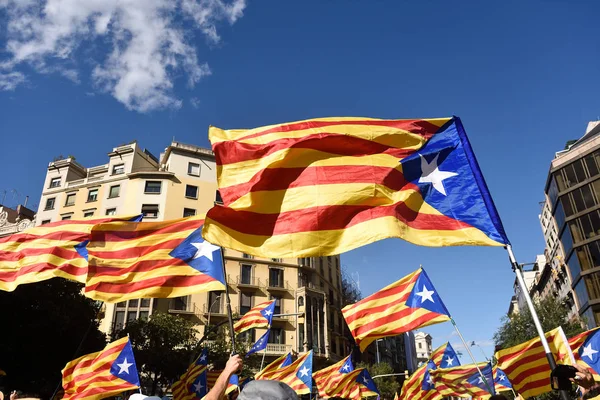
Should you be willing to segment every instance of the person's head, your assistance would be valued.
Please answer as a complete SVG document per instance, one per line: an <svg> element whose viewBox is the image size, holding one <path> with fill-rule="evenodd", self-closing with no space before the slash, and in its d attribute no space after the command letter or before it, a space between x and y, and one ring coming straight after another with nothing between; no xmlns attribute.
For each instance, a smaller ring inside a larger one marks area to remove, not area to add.
<svg viewBox="0 0 600 400"><path fill-rule="evenodd" d="M254 380L245 385L242 391L238 397L238 400L297 400L299 399L297 395L289 386L284 383L276 381L260 380Z"/></svg>

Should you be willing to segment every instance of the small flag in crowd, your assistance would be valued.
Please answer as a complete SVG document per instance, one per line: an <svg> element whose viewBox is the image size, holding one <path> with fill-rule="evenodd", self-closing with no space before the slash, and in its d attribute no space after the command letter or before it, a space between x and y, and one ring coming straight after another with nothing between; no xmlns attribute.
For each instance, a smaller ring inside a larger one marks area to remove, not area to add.
<svg viewBox="0 0 600 400"><path fill-rule="evenodd" d="M255 379L265 379L279 381L285 383L289 386L299 395L311 393L312 387L312 367L313 353L312 350L299 356L297 360L287 366L282 367L277 370L267 378L263 376Z"/></svg>
<svg viewBox="0 0 600 400"><path fill-rule="evenodd" d="M499 391L503 391L512 389L512 385L511 385L510 381L506 375L500 368L494 367L494 376L495 390L499 392Z"/></svg>
<svg viewBox="0 0 600 400"><path fill-rule="evenodd" d="M263 350L267 347L268 343L268 339L270 334L270 329L268 329L257 341L250 349L247 353L246 357L250 356L250 355Z"/></svg>
<svg viewBox="0 0 600 400"><path fill-rule="evenodd" d="M206 348L204 348L200 355L188 368L185 373L181 376L179 380L172 385L173 400L191 400L195 398L198 393L202 393L206 391L208 387L206 370L208 362L208 352Z"/></svg>
<svg viewBox="0 0 600 400"><path fill-rule="evenodd" d="M343 398L354 399L373 396L378 396L379 392L374 382L365 368L361 368L342 375L341 379L336 386L331 388L328 395L323 398Z"/></svg>
<svg viewBox="0 0 600 400"><path fill-rule="evenodd" d="M425 391L433 390L435 387L435 383L433 377L430 372L431 371L437 369L436 365L433 361L429 360L427 364L426 370L423 379L422 386L422 390Z"/></svg>
<svg viewBox="0 0 600 400"><path fill-rule="evenodd" d="M250 378L245 378L241 383L239 380L239 376L235 374L231 376L226 389L225 394L226 396L233 392L234 391L239 391L243 390L244 386L250 381Z"/></svg>
<svg viewBox="0 0 600 400"><path fill-rule="evenodd" d="M400 395L401 400L421 399L426 400L432 400L441 398L441 396L438 397L437 392L433 390L429 391L423 391L422 386L428 366L428 363L426 363L418 368L409 378L404 381ZM451 347L450 343L446 343L433 351L430 359L438 368L444 359L444 354L452 354L447 351L449 346Z"/></svg>
<svg viewBox="0 0 600 400"><path fill-rule="evenodd" d="M292 359L291 352L280 357L267 366L261 371L258 372L255 376L255 380L267 380L271 378L271 376L275 375L279 370L292 364Z"/></svg>
<svg viewBox="0 0 600 400"><path fill-rule="evenodd" d="M450 315L424 270L420 269L394 283L354 304L344 307L342 313L353 336L361 351L365 350L370 343L379 338L398 335L418 328L450 320Z"/></svg>
<svg viewBox="0 0 600 400"><path fill-rule="evenodd" d="M132 348L128 338L124 337L107 345L104 350L83 356L68 363L62 371L62 383L64 390L63 400L90 400L112 396L125 391L139 388L140 383Z"/></svg>
<svg viewBox="0 0 600 400"><path fill-rule="evenodd" d="M22 232L0 239L0 290L9 291L15 290L18 285L43 281L56 277L60 277L78 282L85 283L88 270L87 251L86 246L89 242L91 229L96 224L114 221L140 220L141 216L132 216L97 218L92 218L80 220L63 220L28 229Z"/></svg>
<svg viewBox="0 0 600 400"><path fill-rule="evenodd" d="M486 367L485 362L477 365L473 364L443 369L438 369L430 371L435 383L435 387L438 393L443 396L462 396L479 397L489 395L491 389L493 392L493 382L491 365L489 369L489 381L487 384L491 386L488 391L486 383L477 370L477 366L483 371Z"/></svg>
<svg viewBox="0 0 600 400"><path fill-rule="evenodd" d="M592 374L595 381L600 381L600 374L593 369L586 361L588 358L587 356L585 360L581 358L580 351L586 341L591 335L595 335L596 331L600 330L600 327L598 327L581 333L567 340L569 344L575 359L578 364L589 370ZM569 356L564 354L559 354L557 362L560 363L565 363L565 359Z"/></svg>
<svg viewBox="0 0 600 400"><path fill-rule="evenodd" d="M330 366L313 373L313 379L317 387L319 396L327 398L330 397L334 397L334 390L339 387L339 383L343 378L347 374L355 370L351 359L351 354L340 361Z"/></svg>
<svg viewBox="0 0 600 400"><path fill-rule="evenodd" d="M500 350L496 352L495 356L498 361L497 367L501 369L506 374L510 381L514 390L519 393L525 398L536 396L548 392L552 391L549 377L551 372L540 338L534 338L524 343L505 349ZM564 336L560 327L545 334L547 340L553 355L564 354L568 354L567 345L564 341ZM531 371L537 371L532 375Z"/></svg>
<svg viewBox="0 0 600 400"><path fill-rule="evenodd" d="M271 301L264 302L254 307L250 310L238 321L234 325L234 330L236 334L239 334L253 328L261 328L270 327L271 325L275 307L276 300L269 300Z"/></svg>
<svg viewBox="0 0 600 400"><path fill-rule="evenodd" d="M470 377L465 381L470 385L478 388L484 391L488 394L495 395L494 384L493 372L491 364L487 363L483 368L480 368L481 372L477 371Z"/></svg>
<svg viewBox="0 0 600 400"><path fill-rule="evenodd" d="M578 354L581 360L591 367L596 373L600 373L600 331L594 331L593 333L589 334L584 343L580 346L578 350Z"/></svg>
<svg viewBox="0 0 600 400"><path fill-rule="evenodd" d="M209 128L209 136L217 163L217 181L224 205L216 205L208 212L203 234L207 240L224 247L263 257L309 257L339 254L385 238L396 237L424 246L488 245L501 246L509 243L460 119L456 117L435 119L385 120L366 118L336 117L314 119L268 126L247 130L224 130L214 127Z"/></svg>
<svg viewBox="0 0 600 400"><path fill-rule="evenodd" d="M442 368L448 368L462 365L461 364L457 354L449 342L445 345L445 349L441 360L438 365Z"/></svg>
<svg viewBox="0 0 600 400"><path fill-rule="evenodd" d="M224 289L221 249L201 238L201 231L204 221L202 216L198 216L169 221L155 222L119 222L96 225L92 230L92 238L88 245L89 261L89 270L85 291L85 295L94 299L109 302L118 302L130 299L156 297L161 298L183 296L198 292Z"/></svg>

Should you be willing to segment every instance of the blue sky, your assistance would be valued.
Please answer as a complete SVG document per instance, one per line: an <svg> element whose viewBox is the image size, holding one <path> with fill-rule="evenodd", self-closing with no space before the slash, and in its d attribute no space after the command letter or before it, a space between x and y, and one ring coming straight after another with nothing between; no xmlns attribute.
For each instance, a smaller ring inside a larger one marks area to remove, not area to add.
<svg viewBox="0 0 600 400"><path fill-rule="evenodd" d="M40 16L35 9L16 6L13 0L0 0L0 89L0 125L3 166L0 170L0 195L7 189L6 204L13 205L27 194L37 205L47 164L58 155L75 155L84 166L102 164L112 147L135 139L157 155L172 139L207 146L207 129L210 124L225 128L243 128L320 116L365 116L387 118L461 116L519 262L530 262L543 251L544 242L537 217L550 161L567 140L581 137L588 121L600 118L599 59L596 19L600 4L590 1L423 2L261 1L213 2L209 8L194 0L169 1L149 0L144 12L108 1L90 18L77 1L65 1L62 10ZM480 341L488 356L492 353L491 338L509 304L514 276L502 248L422 248L396 240L385 240L342 255L342 262L349 272L358 273L363 294L369 294L423 265L468 340ZM434 346L448 340L459 343L449 323L424 329L434 336ZM82 24L64 28L61 18L79 17Z"/></svg>

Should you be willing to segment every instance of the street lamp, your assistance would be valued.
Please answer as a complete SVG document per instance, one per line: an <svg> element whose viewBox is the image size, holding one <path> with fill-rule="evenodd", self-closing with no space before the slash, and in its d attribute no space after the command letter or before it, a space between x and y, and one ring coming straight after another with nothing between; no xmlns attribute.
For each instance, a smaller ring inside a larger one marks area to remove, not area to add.
<svg viewBox="0 0 600 400"><path fill-rule="evenodd" d="M213 304L214 305L219 299L220 301L221 295L218 295L214 300L210 306L208 311L207 326L211 327L210 326L210 319L212 308Z"/></svg>
<svg viewBox="0 0 600 400"><path fill-rule="evenodd" d="M489 361L489 360L485 353L481 347L480 345L479 345L474 341L471 342L471 347L477 346L480 350L484 356L485 360L488 361Z"/></svg>
<svg viewBox="0 0 600 400"><path fill-rule="evenodd" d="M378 342L383 341L383 339L377 339L376 342L376 346L377 360L377 364L381 363L380 362L380 355L378 346Z"/></svg>

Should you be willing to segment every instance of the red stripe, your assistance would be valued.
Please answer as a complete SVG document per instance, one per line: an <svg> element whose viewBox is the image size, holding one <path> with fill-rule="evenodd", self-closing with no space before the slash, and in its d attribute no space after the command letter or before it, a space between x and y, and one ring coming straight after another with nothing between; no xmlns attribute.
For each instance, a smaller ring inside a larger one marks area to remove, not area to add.
<svg viewBox="0 0 600 400"><path fill-rule="evenodd" d="M341 166L313 166L293 168L266 168L253 176L249 181L226 187L218 188L226 207L245 194L252 192L282 190L301 187L334 184L364 183L369 184L379 184L396 191L405 190L412 190L419 191L418 187L405 179L404 175L399 169L387 167L364 165L345 165Z"/></svg>
<svg viewBox="0 0 600 400"><path fill-rule="evenodd" d="M150 253L157 250L171 249L171 250L175 248L185 240L185 238L180 238L176 239L171 239L142 246L139 245L120 250L110 250L110 243L107 242L105 245L101 246L97 245L97 242L91 244L94 245L88 251L91 261L91 257L106 260L120 260L130 258L136 258ZM102 249L107 249L106 251L102 251Z"/></svg>
<svg viewBox="0 0 600 400"><path fill-rule="evenodd" d="M105 242L119 242L142 238L146 238L157 234L178 233L186 230L197 229L203 225L204 220L192 219L188 219L178 222L126 222L118 225L121 229L125 226L129 229L121 230L114 230L110 231L92 230L92 242L100 242L100 246ZM89 247L93 247L97 243L90 243Z"/></svg>
<svg viewBox="0 0 600 400"><path fill-rule="evenodd" d="M125 293L134 293L138 291L154 287L159 288L176 288L197 286L216 281L215 279L206 274L194 276L173 276L159 277L126 283L120 283L100 282L94 285L86 286L86 292L96 291L98 292L124 294Z"/></svg>
<svg viewBox="0 0 600 400"><path fill-rule="evenodd" d="M389 303L378 306L369 306L362 309L357 310L354 314L346 316L344 312L344 318L348 325L357 320L374 314L380 312L385 311L389 308L397 305L405 303L410 294L410 291L406 291L400 298ZM402 310L403 312L406 308Z"/></svg>
<svg viewBox="0 0 600 400"><path fill-rule="evenodd" d="M0 272L0 281L5 282L13 282L30 274L35 274L47 271L60 271L73 276L81 276L87 273L88 269L84 267L80 267L70 264L66 264L58 266L47 263L37 263L39 264L34 264L23 267L13 272Z"/></svg>
<svg viewBox="0 0 600 400"><path fill-rule="evenodd" d="M392 314L386 317L370 323L361 326L352 332L355 338L360 334L365 333L368 335L372 330L391 323L410 314L413 310L409 309L396 313ZM391 336L394 334L399 334L413 330L419 327L440 315L441 314L431 312L423 315L423 316L411 320L402 326L394 329L385 330L384 334L387 336ZM376 335L380 335L383 333L379 332L372 334ZM366 337L362 339L363 341Z"/></svg>
<svg viewBox="0 0 600 400"><path fill-rule="evenodd" d="M125 383L114 384L114 386L100 387L92 387L89 389L69 395L65 399L74 400L90 396L95 395L111 392L114 394L124 391L133 389L138 387L127 382ZM90 382L89 386L98 382Z"/></svg>
<svg viewBox="0 0 600 400"><path fill-rule="evenodd" d="M63 370L63 376L68 376L72 374L75 368L86 368L90 366L94 363L115 353L121 352L127 343L123 343L122 345L119 345L102 350L97 356L92 359L88 359L82 360L76 364L73 365L67 369Z"/></svg>
<svg viewBox="0 0 600 400"><path fill-rule="evenodd" d="M298 149L313 150L336 155L361 157L376 154L387 154L399 158L405 158L419 149L425 140L405 135L406 139L405 147L399 148L383 144L370 140L350 135L326 132L321 132L297 138L285 138L277 139L265 144L252 144L235 141L228 141L216 143L213 148L218 165L223 165L256 160L270 155L278 151L286 149ZM329 154L323 154L322 158L330 158Z"/></svg>
<svg viewBox="0 0 600 400"><path fill-rule="evenodd" d="M243 323L236 325L237 330L255 326L264 325L268 324L268 321L264 318L258 318L251 320L247 321L243 321ZM241 320L238 322L242 322Z"/></svg>
<svg viewBox="0 0 600 400"><path fill-rule="evenodd" d="M550 375L549 375L551 371L548 365L541 365L531 368L527 368L522 372L518 374L509 375L509 379L513 386L517 385L518 386L522 386L522 383L528 379L534 374L548 372L548 380Z"/></svg>
<svg viewBox="0 0 600 400"><path fill-rule="evenodd" d="M511 373L518 368L525 365L535 362L539 361L541 359L545 358L545 354L542 350L538 351L540 352L532 353L524 357L519 358L517 362L514 362L510 365L503 369L504 372L508 374L510 372ZM540 350L542 348L540 344Z"/></svg>
<svg viewBox="0 0 600 400"><path fill-rule="evenodd" d="M163 260L146 260L133 263L128 266L130 267L123 268L107 265L100 266L93 264L97 260L93 259L90 259L89 272L90 270L90 277L117 276L125 275L131 273L145 272L154 270L168 266L186 266L190 268L190 271L196 271L181 260L176 258L170 258Z"/></svg>
<svg viewBox="0 0 600 400"><path fill-rule="evenodd" d="M499 363L502 364L507 363L516 358L521 359L525 353L531 352L534 353L539 353L544 354L542 349L542 345L540 341L537 341L519 351L512 352L501 356L499 359ZM547 338L548 341L551 342L553 338ZM535 354L538 355L540 354Z"/></svg>
<svg viewBox="0 0 600 400"><path fill-rule="evenodd" d="M415 134L426 135L430 135L438 131L439 127L426 120L418 119L384 120L367 120L358 118L355 120L341 120L319 121L315 120L303 121L277 125L258 132L241 137L238 140L253 138L273 133L284 132L321 128L329 126L344 125L387 126L410 132Z"/></svg>
<svg viewBox="0 0 600 400"><path fill-rule="evenodd" d="M19 261L25 257L45 255L52 255L68 260L79 258L83 258L75 251L74 246L71 250L65 247L49 247L47 248L25 248L21 250L13 252L6 252L0 251L0 259L2 262L13 261Z"/></svg>
<svg viewBox="0 0 600 400"><path fill-rule="evenodd" d="M0 243L4 244L17 243L22 245L41 240L74 241L79 242L89 239L89 233L83 232L74 232L63 230L46 233L42 235L38 235L30 233L16 234L0 239ZM53 246L49 246L51 249Z"/></svg>
<svg viewBox="0 0 600 400"><path fill-rule="evenodd" d="M309 232L345 229L363 222L380 218L391 216L396 218L412 228L422 230L458 230L471 227L471 225L444 215L423 214L409 208L404 202L385 206L363 206L341 205L313 207L276 214L264 214L239 210L234 210L223 206L217 205L209 210L208 217L229 228L245 234L267 236L271 236L302 232Z"/></svg>

